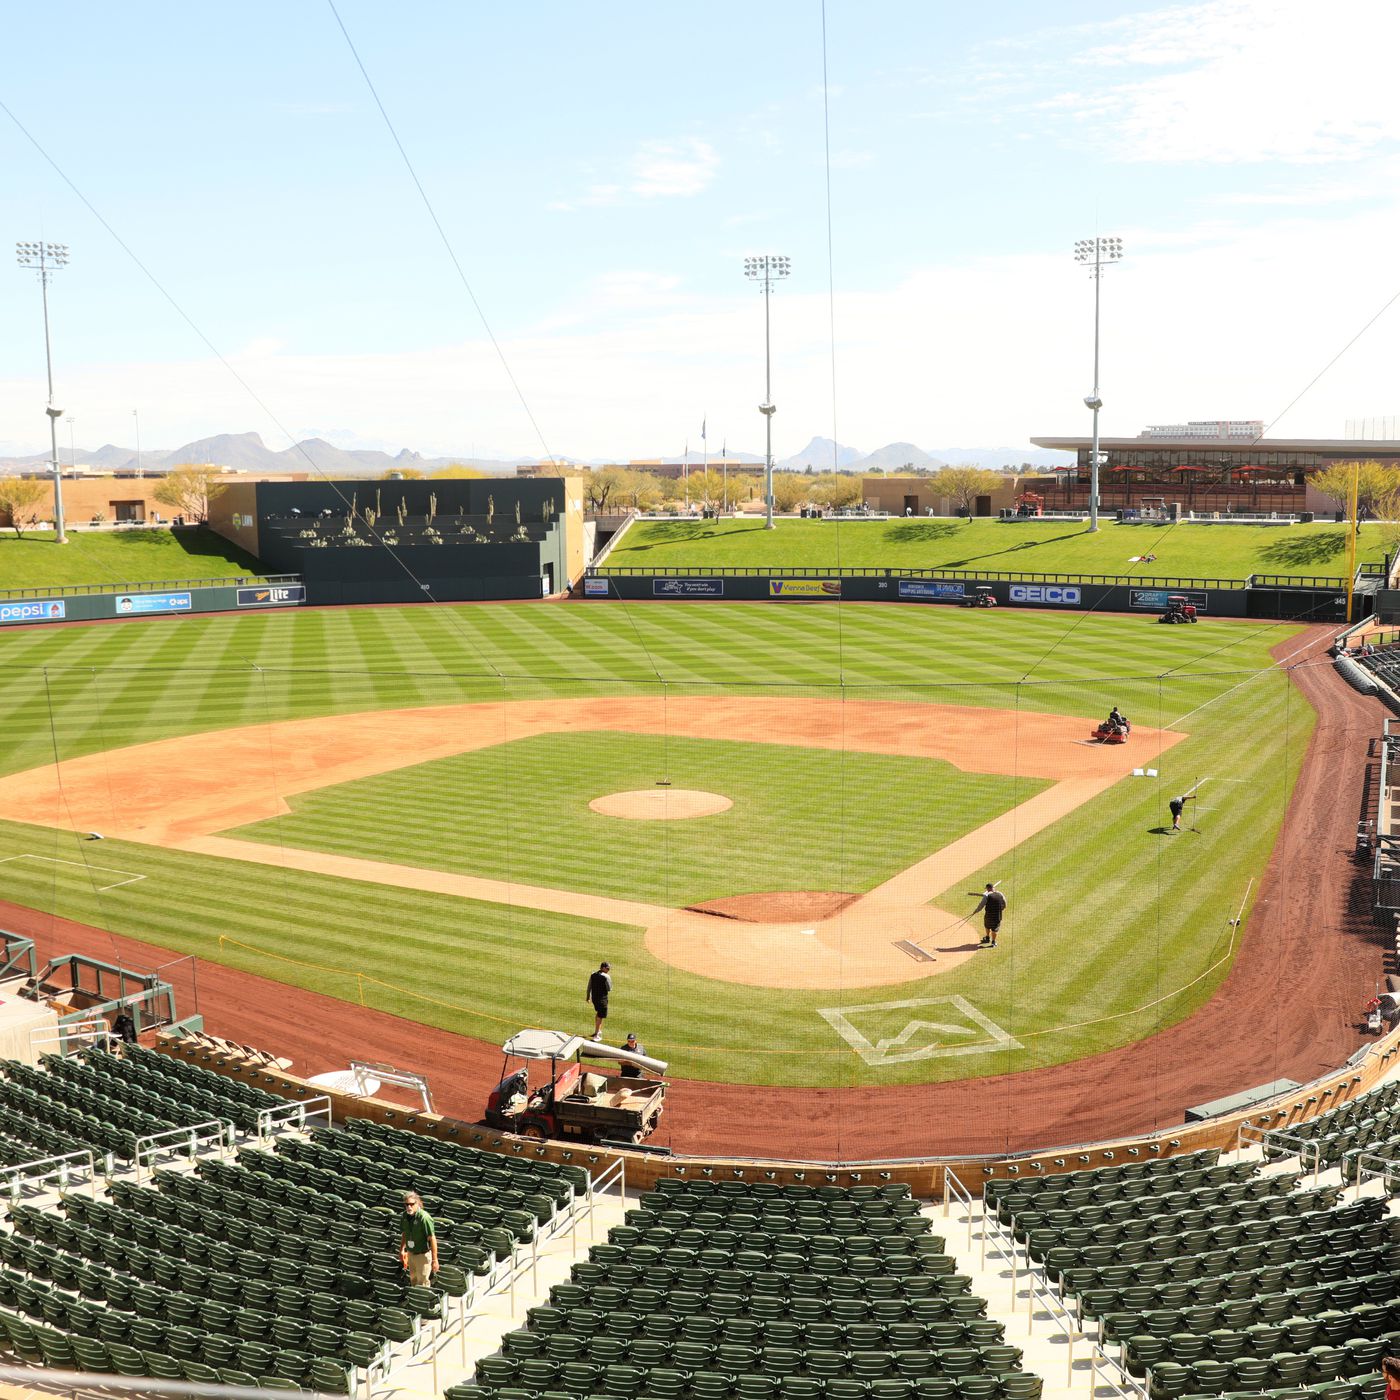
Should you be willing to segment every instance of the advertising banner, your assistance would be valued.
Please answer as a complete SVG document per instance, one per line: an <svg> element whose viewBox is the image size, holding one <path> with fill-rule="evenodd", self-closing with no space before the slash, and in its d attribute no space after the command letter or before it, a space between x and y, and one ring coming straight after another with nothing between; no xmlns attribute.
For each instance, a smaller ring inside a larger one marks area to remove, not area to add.
<svg viewBox="0 0 1400 1400"><path fill-rule="evenodd" d="M66 608L64 600L33 600L31 601L0 603L0 623L11 623L34 622L64 620Z"/></svg>
<svg viewBox="0 0 1400 1400"><path fill-rule="evenodd" d="M118 615L155 614L189 611L193 608L190 592L174 593L135 594L119 595L116 600L116 611Z"/></svg>
<svg viewBox="0 0 1400 1400"><path fill-rule="evenodd" d="M1023 603L1068 606L1078 606L1081 601L1081 589L1076 586L1011 584L1009 593L1011 603Z"/></svg>
<svg viewBox="0 0 1400 1400"><path fill-rule="evenodd" d="M584 597L600 597L607 598L610 594L610 588L608 579L604 577L586 576L584 580Z"/></svg>
<svg viewBox="0 0 1400 1400"><path fill-rule="evenodd" d="M239 607L260 607L302 603L305 599L305 585L292 585L272 586L259 587L240 587L237 591L237 603Z"/></svg>
<svg viewBox="0 0 1400 1400"><path fill-rule="evenodd" d="M1183 597L1200 612L1207 611L1209 592L1199 590L1143 589L1131 589L1129 602L1131 607L1164 611L1167 607L1169 598L1173 596Z"/></svg>
<svg viewBox="0 0 1400 1400"><path fill-rule="evenodd" d="M965 585L960 582L947 582L927 580L911 580L901 579L898 583L898 596L902 598L940 600L952 600L966 598Z"/></svg>
<svg viewBox="0 0 1400 1400"><path fill-rule="evenodd" d="M717 578L653 578L652 583L654 597L679 597L712 598L722 597L724 593L724 580Z"/></svg>
<svg viewBox="0 0 1400 1400"><path fill-rule="evenodd" d="M769 597L774 598L839 598L841 594L841 583L839 579L818 580L784 579L769 579Z"/></svg>

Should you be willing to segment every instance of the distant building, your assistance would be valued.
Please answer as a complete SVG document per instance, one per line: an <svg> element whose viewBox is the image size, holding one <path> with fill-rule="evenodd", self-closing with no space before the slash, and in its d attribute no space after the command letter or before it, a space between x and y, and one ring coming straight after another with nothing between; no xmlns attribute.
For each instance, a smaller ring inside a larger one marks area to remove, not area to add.
<svg viewBox="0 0 1400 1400"><path fill-rule="evenodd" d="M1254 434L1230 433L1204 438L1191 434L1167 436L1164 429L1149 429L1134 438L1101 437L1100 506L1105 510L1138 507L1146 501L1179 502L1186 511L1271 514L1330 513L1337 504L1308 485L1313 474L1335 463L1365 459L1400 467L1400 440L1308 439L1273 439ZM1054 469L1058 482L1046 499L1048 508L1087 509L1089 492L1091 439L1086 436L1031 438L1036 447L1075 453L1075 466ZM1238 424L1212 424L1216 427L1263 426Z"/></svg>
<svg viewBox="0 0 1400 1400"><path fill-rule="evenodd" d="M665 479L679 480L689 473L705 470L703 462L669 462L662 459L639 459L621 463L609 463L592 470L616 468L641 472ZM721 471L726 470L731 474L760 477L764 471L763 463L742 462L713 456L708 463L710 470ZM524 477L556 476L563 473L548 463L540 464L519 464L516 469L517 476ZM570 468L571 473L587 475L589 468Z"/></svg>
<svg viewBox="0 0 1400 1400"><path fill-rule="evenodd" d="M1176 425L1151 425L1145 428L1139 436L1145 439L1225 440L1240 439L1255 440L1263 436L1265 425L1262 420L1200 420Z"/></svg>

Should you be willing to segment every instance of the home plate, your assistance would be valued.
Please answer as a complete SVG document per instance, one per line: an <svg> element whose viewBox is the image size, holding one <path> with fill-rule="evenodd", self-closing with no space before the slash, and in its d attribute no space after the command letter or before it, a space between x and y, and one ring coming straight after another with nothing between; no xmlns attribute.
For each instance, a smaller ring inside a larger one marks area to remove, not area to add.
<svg viewBox="0 0 1400 1400"><path fill-rule="evenodd" d="M935 956L931 954L910 940L898 940L893 945L917 961L926 962L932 962L936 960Z"/></svg>

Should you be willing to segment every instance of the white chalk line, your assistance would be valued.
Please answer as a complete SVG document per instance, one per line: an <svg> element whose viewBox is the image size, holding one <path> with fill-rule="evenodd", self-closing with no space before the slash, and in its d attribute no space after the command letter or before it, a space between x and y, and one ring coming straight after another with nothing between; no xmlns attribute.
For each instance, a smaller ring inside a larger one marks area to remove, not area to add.
<svg viewBox="0 0 1400 1400"><path fill-rule="evenodd" d="M93 865L83 862L51 857L30 853L23 853L13 856L0 858L0 863L22 860L34 860L68 865L88 870L96 870L123 875L129 877L110 884L95 887L97 892L105 892L146 879L144 874L136 874L115 868Z"/></svg>

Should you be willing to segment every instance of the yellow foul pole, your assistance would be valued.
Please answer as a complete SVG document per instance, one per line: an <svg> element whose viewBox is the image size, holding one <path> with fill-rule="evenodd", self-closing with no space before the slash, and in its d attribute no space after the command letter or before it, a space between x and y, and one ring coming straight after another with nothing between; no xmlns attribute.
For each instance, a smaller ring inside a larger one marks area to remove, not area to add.
<svg viewBox="0 0 1400 1400"><path fill-rule="evenodd" d="M1356 551L1359 526L1357 518L1358 506L1360 461L1352 464L1348 498L1348 519L1349 523L1348 538L1348 569L1346 603L1346 621L1349 625L1353 619L1353 601L1356 566Z"/></svg>

